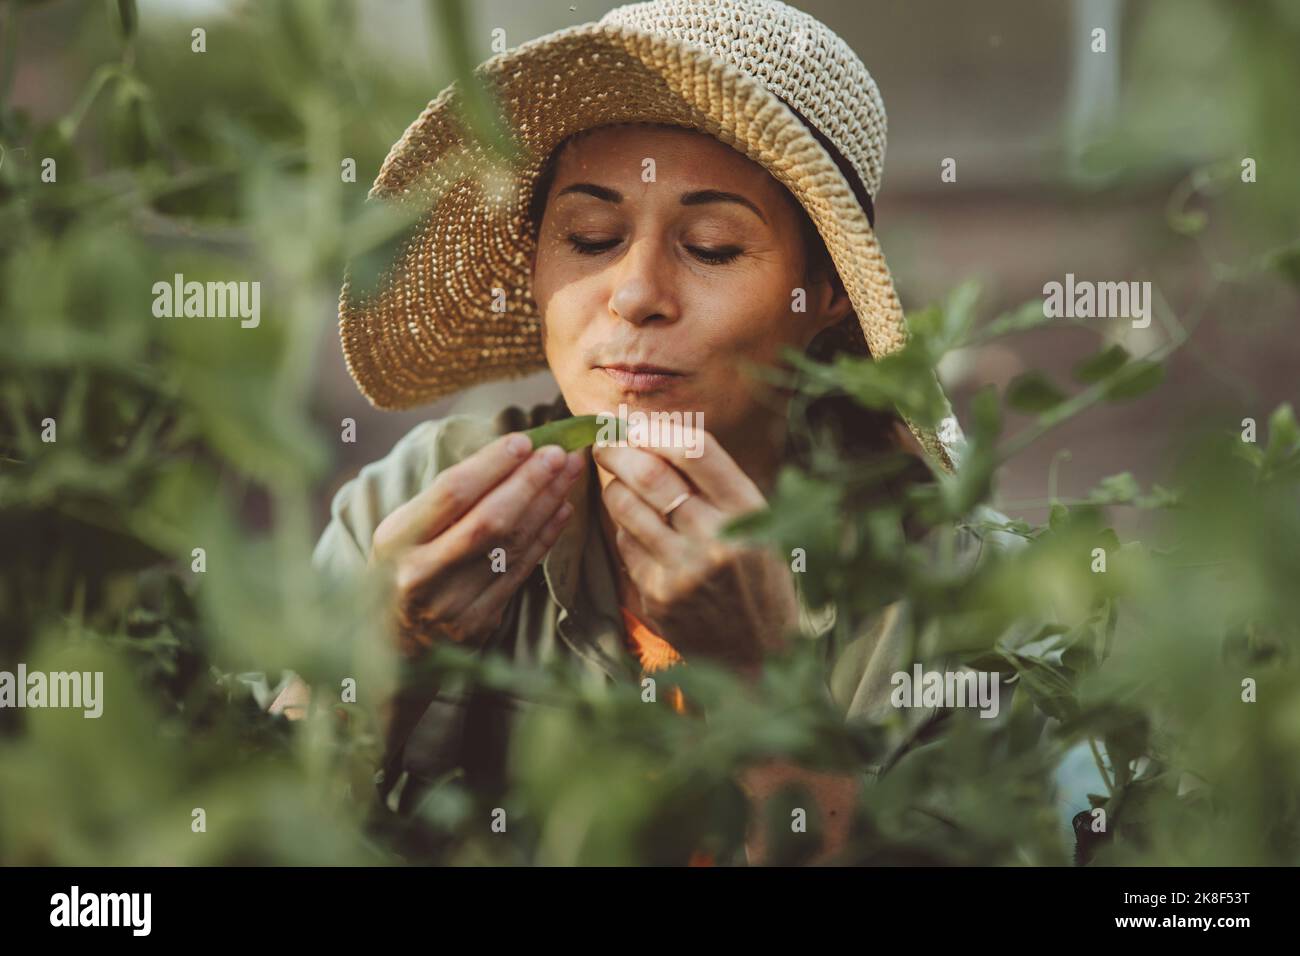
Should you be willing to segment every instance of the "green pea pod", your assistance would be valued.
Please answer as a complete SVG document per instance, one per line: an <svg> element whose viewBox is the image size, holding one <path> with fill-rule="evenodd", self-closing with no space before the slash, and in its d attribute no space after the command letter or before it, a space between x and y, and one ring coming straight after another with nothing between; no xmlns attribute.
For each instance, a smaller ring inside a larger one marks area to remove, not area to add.
<svg viewBox="0 0 1300 956"><path fill-rule="evenodd" d="M595 444L608 420L602 416L588 415L574 417L545 424L522 433L529 438L534 449L551 444L559 445L567 452L575 451Z"/></svg>

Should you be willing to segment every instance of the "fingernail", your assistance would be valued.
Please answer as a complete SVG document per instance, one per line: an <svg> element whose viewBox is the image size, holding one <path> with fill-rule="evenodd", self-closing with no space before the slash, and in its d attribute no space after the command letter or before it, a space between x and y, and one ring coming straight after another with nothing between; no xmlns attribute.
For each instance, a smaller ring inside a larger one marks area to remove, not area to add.
<svg viewBox="0 0 1300 956"><path fill-rule="evenodd" d="M569 502L565 502L556 512L556 520L562 522L567 521L569 517L573 514L573 507Z"/></svg>
<svg viewBox="0 0 1300 956"><path fill-rule="evenodd" d="M522 459L526 457L532 449L531 441L522 434L514 434L507 439L506 444L506 450L515 457Z"/></svg>
<svg viewBox="0 0 1300 956"><path fill-rule="evenodd" d="M565 463L566 455L562 448L557 445L550 445L544 447L538 451L538 455L543 464L551 471L558 471Z"/></svg>

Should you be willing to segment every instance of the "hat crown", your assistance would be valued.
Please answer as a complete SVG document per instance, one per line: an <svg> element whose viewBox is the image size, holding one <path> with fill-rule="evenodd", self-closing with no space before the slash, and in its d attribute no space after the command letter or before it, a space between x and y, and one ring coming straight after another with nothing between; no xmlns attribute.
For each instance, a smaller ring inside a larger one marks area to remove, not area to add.
<svg viewBox="0 0 1300 956"><path fill-rule="evenodd" d="M777 0L653 0L616 7L598 21L660 35L703 49L747 73L800 114L828 139L853 166L873 199L879 195L886 144L887 116L877 85L856 53L838 35L814 17Z"/></svg>

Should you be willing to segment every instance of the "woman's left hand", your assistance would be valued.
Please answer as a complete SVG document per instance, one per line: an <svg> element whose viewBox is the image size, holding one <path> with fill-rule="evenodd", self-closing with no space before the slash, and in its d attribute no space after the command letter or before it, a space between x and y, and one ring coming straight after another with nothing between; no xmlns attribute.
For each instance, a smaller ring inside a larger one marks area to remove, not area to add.
<svg viewBox="0 0 1300 956"><path fill-rule="evenodd" d="M799 623L799 604L791 571L772 550L719 539L718 532L731 519L766 507L761 491L711 435L701 430L697 457L688 457L684 448L596 446L592 452L597 465L614 476L602 490L605 505L617 528L615 545L639 594L644 622L686 658L707 657L729 664L751 677L757 674L765 652L778 649Z"/></svg>

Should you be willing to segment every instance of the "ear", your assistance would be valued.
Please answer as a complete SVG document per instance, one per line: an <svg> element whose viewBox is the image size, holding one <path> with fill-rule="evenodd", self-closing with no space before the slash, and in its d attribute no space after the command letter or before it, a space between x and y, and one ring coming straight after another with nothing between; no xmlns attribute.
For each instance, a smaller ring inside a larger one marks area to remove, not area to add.
<svg viewBox="0 0 1300 956"><path fill-rule="evenodd" d="M815 322L812 332L815 334L839 323L853 312L854 307L834 266L828 263L808 280L810 285L809 294L810 313Z"/></svg>

